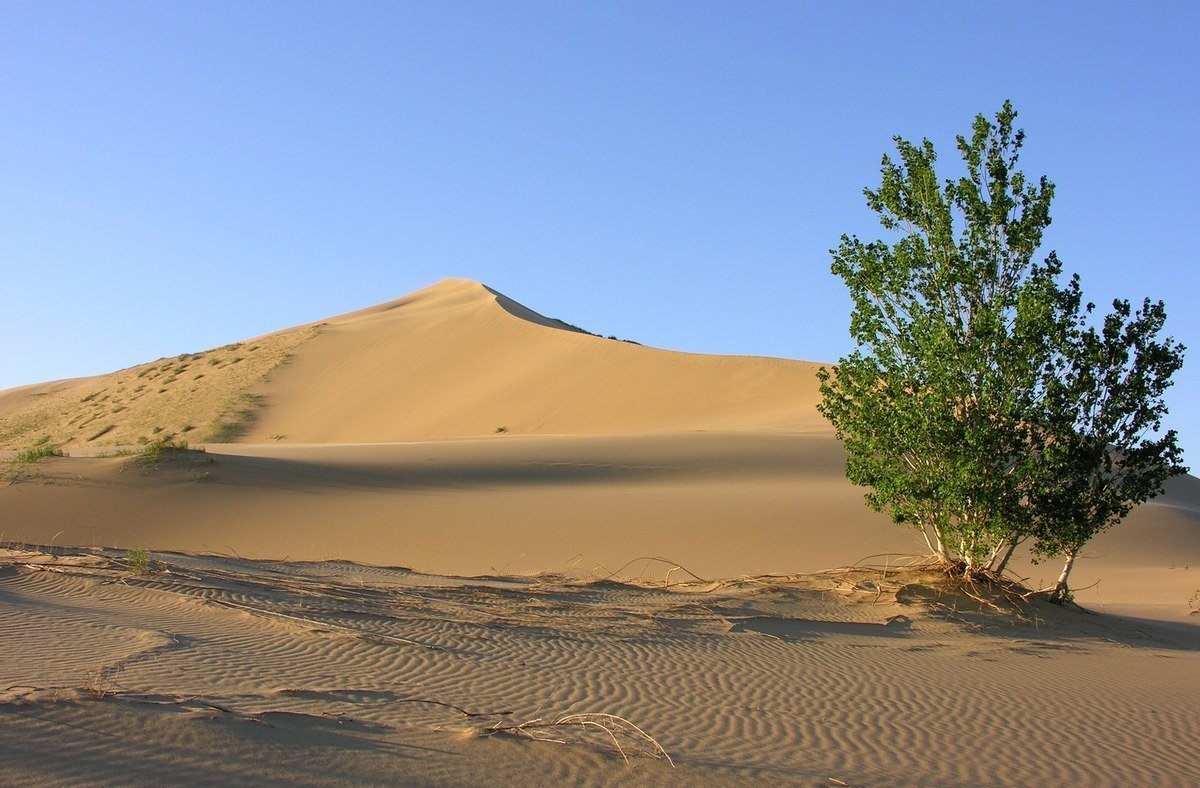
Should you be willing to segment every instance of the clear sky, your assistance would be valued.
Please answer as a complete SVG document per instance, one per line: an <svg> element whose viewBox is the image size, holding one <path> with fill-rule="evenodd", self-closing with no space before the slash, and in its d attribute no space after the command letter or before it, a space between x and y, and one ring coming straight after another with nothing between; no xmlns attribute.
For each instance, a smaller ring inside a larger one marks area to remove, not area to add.
<svg viewBox="0 0 1200 788"><path fill-rule="evenodd" d="M1097 303L1119 296L1167 300L1170 333L1193 349L1169 401L1193 468L1200 462L1200 290L1196 235L1200 225L1200 3L676 2L77 2L3 0L0 13L0 302L7 329L0 351L0 387L95 373L209 347L386 301L450 275L477 279L537 310L595 331L674 349L833 361L849 350L845 288L829 271L829 251L844 231L875 238L881 231L861 198L894 134L934 141L947 175L954 174L953 136L1011 97L1028 134L1023 168L1050 177L1059 187L1047 240Z"/></svg>

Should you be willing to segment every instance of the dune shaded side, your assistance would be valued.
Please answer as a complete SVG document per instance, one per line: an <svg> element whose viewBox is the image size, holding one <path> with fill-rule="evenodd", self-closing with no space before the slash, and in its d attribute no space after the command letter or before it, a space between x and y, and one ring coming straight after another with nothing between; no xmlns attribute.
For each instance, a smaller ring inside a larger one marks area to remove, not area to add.
<svg viewBox="0 0 1200 788"><path fill-rule="evenodd" d="M147 467L130 458L64 458L38 462L21 482L0 486L0 531L5 539L37 543L90 544L233 554L259 558L346 559L458 575L558 573L582 577L601 577L642 556L660 556L669 563L645 562L627 570L660 575L676 563L703 577L804 573L850 564L873 555L924 553L924 544L914 531L895 526L863 504L862 491L844 480L841 447L831 436L726 433L621 436L511 436L401 444L353 445L229 445ZM1173 482L1167 496L1137 509L1126 522L1095 539L1077 565L1076 586L1101 583L1079 595L1083 602L1158 607L1167 618L1187 619L1186 599L1200 587L1200 483L1190 477ZM1016 564L1033 586L1053 580L1057 564Z"/></svg>

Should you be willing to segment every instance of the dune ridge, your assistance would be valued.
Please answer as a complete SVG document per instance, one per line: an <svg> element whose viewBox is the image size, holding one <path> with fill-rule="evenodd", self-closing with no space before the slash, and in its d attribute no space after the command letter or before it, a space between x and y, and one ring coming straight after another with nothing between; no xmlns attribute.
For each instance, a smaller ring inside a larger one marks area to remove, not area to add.
<svg viewBox="0 0 1200 788"><path fill-rule="evenodd" d="M700 430L828 430L813 408L817 398L816 364L779 359L677 353L594 336L541 315L474 281L450 279L389 303L325 321L321 334L257 391L266 404L245 440L249 443L283 435L282 440L311 443L396 441L486 435L500 430L515 434L600 434Z"/></svg>

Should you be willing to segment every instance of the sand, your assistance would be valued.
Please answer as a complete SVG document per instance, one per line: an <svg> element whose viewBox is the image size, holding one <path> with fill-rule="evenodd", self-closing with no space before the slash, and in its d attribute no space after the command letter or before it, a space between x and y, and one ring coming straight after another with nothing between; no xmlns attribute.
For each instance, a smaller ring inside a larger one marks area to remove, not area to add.
<svg viewBox="0 0 1200 788"><path fill-rule="evenodd" d="M480 783L487 782L888 784L1195 784L1200 620L1187 601L1200 587L1200 480L1186 476L1090 545L1074 574L1079 601L1096 614L941 590L931 577L897 572L922 541L864 506L861 491L844 481L841 448L817 412L816 364L778 359L682 354L588 335L468 280L448 280L397 301L197 355L94 378L0 391L0 432L13 450L51 433L71 456L7 467L0 487L0 640L0 780L6 783ZM90 456L136 446L155 425L178 438L203 437L189 422L210 425L203 449L160 456ZM140 378L196 368L227 371L190 382L198 390L130 397ZM1058 568L1022 558L1015 568L1033 587L1053 579ZM125 550L147 549L156 563L148 575L128 572ZM89 441L99 398L119 426ZM825 572L859 562L888 572ZM248 347L270 349L251 365ZM85 410L88 428L67 423Z"/></svg>

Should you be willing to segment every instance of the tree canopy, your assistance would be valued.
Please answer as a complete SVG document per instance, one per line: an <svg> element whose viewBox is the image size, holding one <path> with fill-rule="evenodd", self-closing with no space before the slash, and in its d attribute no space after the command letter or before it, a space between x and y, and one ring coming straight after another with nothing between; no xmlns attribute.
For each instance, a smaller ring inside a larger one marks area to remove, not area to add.
<svg viewBox="0 0 1200 788"><path fill-rule="evenodd" d="M1137 504L1158 493L1168 475L1185 472L1173 430L1162 434L1163 394L1182 362L1182 345L1159 337L1166 318L1164 304L1147 300L1138 311L1119 300L1097 328L1094 304L1084 304L1077 275L1060 284L1063 268L1054 252L1037 261L1055 187L1045 177L1029 180L1017 167L1025 133L1013 127L1017 113L1007 101L993 120L977 115L969 135L956 138L966 173L955 180L938 180L933 144L895 138L898 160L883 156L879 189L865 189L867 203L896 240L867 242L845 235L833 255L832 271L846 282L853 304L849 329L858 349L840 360L836 372L821 370L822 413L831 421L847 452L847 476L856 484L868 487L867 503L922 532L933 554L952 571L968 575L1002 572L1015 547L1032 537L1037 553L1068 557L1057 594L1066 594L1066 575L1079 548L1094 534L1120 520Z"/></svg>

